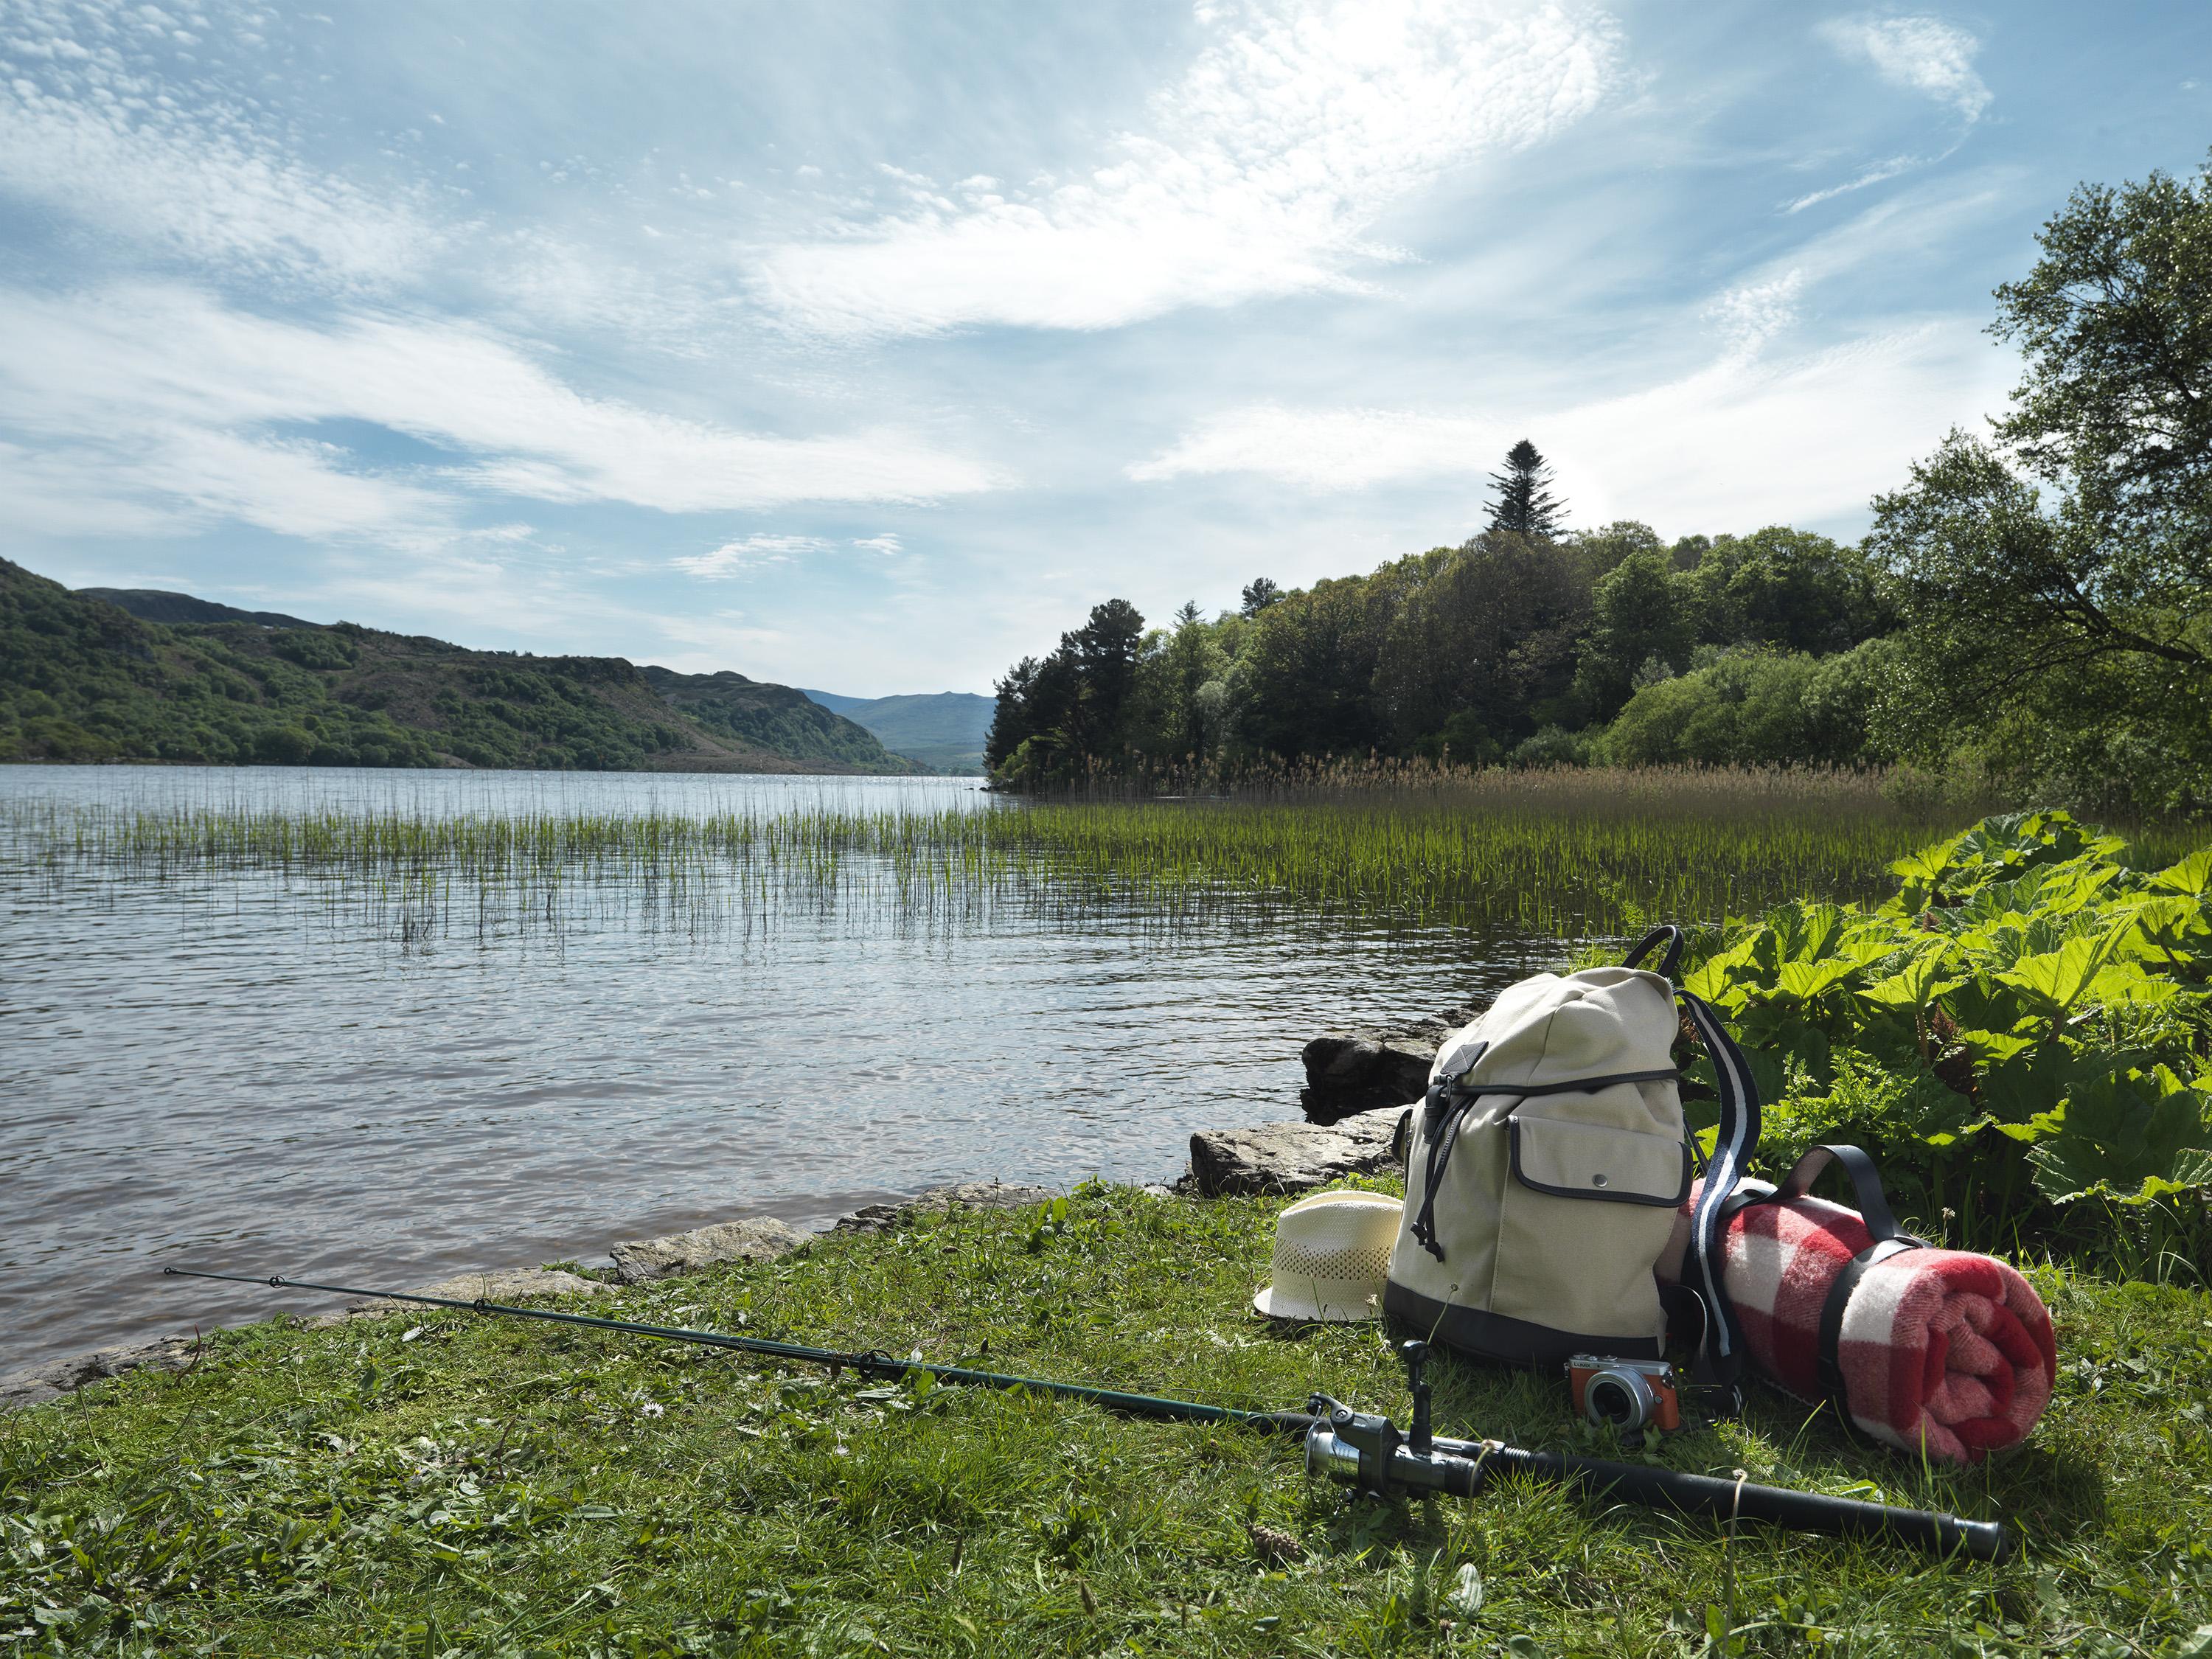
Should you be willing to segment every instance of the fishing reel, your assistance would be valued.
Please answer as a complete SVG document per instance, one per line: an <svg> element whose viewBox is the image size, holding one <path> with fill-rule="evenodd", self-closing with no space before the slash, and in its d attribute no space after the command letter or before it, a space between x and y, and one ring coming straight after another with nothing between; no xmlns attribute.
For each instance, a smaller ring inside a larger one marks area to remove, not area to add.
<svg viewBox="0 0 2212 1659"><path fill-rule="evenodd" d="M1471 1498L1480 1491L1485 1474L1484 1464L1492 1447L1489 1443L1435 1439L1431 1424L1431 1390L1424 1373L1431 1354L1426 1342L1410 1340L1400 1345L1399 1354L1406 1366L1413 1412L1410 1428L1403 1432L1385 1415L1357 1412L1330 1396L1316 1393L1309 1400L1308 1411L1316 1419L1305 1439L1305 1467L1310 1476L1336 1480L1352 1486L1351 1497L1386 1498L1407 1490L1440 1492Z"/></svg>

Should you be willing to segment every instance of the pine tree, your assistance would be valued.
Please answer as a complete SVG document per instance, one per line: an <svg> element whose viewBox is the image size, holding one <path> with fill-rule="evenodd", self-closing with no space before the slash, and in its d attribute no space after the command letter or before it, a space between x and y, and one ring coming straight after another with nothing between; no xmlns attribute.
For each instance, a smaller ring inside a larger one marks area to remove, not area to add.
<svg viewBox="0 0 2212 1659"><path fill-rule="evenodd" d="M1498 497L1492 505L1489 530L1510 531L1537 538L1553 539L1564 531L1565 506L1551 493L1552 477L1548 464L1528 438L1522 439L1507 453L1505 471L1492 475L1492 482L1498 487Z"/></svg>
<svg viewBox="0 0 2212 1659"><path fill-rule="evenodd" d="M1283 596L1279 586L1270 578L1261 576L1245 585L1241 593L1241 612L1248 618L1255 617L1280 600Z"/></svg>

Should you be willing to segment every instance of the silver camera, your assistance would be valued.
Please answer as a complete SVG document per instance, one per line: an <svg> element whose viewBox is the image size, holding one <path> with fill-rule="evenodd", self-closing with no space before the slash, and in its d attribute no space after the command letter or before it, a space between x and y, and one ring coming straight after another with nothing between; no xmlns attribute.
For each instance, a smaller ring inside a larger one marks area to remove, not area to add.
<svg viewBox="0 0 2212 1659"><path fill-rule="evenodd" d="M1668 1432L1680 1426L1679 1396L1673 1370L1667 1362L1580 1354L1570 1358L1567 1367L1575 1407L1594 1427L1611 1426L1626 1435L1650 1427Z"/></svg>

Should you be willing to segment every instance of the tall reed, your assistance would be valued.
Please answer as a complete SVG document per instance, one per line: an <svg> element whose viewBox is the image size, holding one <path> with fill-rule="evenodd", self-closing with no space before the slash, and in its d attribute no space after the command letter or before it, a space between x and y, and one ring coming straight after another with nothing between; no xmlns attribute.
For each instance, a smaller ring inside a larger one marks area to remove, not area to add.
<svg viewBox="0 0 2212 1659"><path fill-rule="evenodd" d="M1121 903L1189 923L1285 905L1394 923L1504 926L1556 938L1619 935L1660 918L1710 921L1804 893L1844 898L1884 890L1888 861L1960 826L1972 812L1905 811L1851 774L1644 772L1470 773L1386 763L1261 779L1175 799L1121 799L1113 789L961 809L569 811L270 811L237 807L0 806L0 848L12 863L55 879L100 869L161 881L258 872L307 878L337 896L380 899L416 914L433 902L507 915L556 915L568 896L618 891L666 914L867 901L905 915L975 915L977 905L1016 901L1079 916Z"/></svg>

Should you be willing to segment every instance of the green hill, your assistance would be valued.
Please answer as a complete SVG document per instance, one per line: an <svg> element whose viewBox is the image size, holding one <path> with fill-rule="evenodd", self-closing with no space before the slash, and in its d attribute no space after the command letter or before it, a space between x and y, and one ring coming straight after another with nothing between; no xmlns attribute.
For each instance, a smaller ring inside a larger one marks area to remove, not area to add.
<svg viewBox="0 0 2212 1659"><path fill-rule="evenodd" d="M75 590L78 594L107 601L143 621L161 623L211 623L230 622L249 623L269 628L314 629L324 626L282 613L249 611L172 591L91 587Z"/></svg>
<svg viewBox="0 0 2212 1659"><path fill-rule="evenodd" d="M873 733L793 688L755 681L727 670L708 675L686 675L649 665L640 672L668 705L687 714L711 732L791 757L841 762L867 771L922 772L929 769L919 762L889 754Z"/></svg>
<svg viewBox="0 0 2212 1659"><path fill-rule="evenodd" d="M0 760L131 759L303 764L764 772L911 770L862 730L840 720L792 752L672 707L635 665L619 658L556 657L471 650L439 640L386 633L349 623L272 628L254 621L163 623L143 621L104 599L77 593L0 558Z"/></svg>
<svg viewBox="0 0 2212 1659"><path fill-rule="evenodd" d="M868 729L892 752L913 757L938 770L950 774L980 775L983 770L983 748L996 703L993 697L965 693L909 694L866 699L809 690L804 696Z"/></svg>

